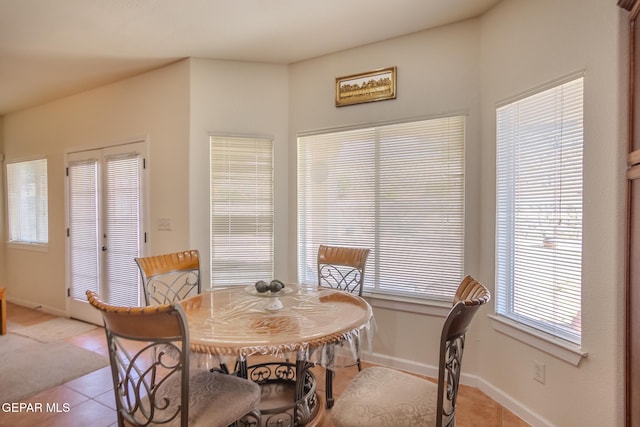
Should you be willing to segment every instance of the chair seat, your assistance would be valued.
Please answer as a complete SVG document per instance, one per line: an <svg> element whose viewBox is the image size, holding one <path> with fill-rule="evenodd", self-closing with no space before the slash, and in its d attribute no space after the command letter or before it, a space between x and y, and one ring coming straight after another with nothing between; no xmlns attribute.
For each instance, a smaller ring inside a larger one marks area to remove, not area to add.
<svg viewBox="0 0 640 427"><path fill-rule="evenodd" d="M436 383L399 371L382 367L372 367L361 370L338 398L331 412L332 421L336 427L368 427L427 426L435 426L437 396L438 388Z"/></svg>
<svg viewBox="0 0 640 427"><path fill-rule="evenodd" d="M189 385L189 427L205 426L225 427L230 425L256 407L260 401L261 391L259 385L250 381L230 375L204 370L191 370ZM181 385L179 376L173 376L165 387L160 387L157 397L161 398L166 395L179 395ZM165 411L169 413L173 413L178 400L171 398L172 404ZM179 416L171 424L162 424L172 427L181 425Z"/></svg>

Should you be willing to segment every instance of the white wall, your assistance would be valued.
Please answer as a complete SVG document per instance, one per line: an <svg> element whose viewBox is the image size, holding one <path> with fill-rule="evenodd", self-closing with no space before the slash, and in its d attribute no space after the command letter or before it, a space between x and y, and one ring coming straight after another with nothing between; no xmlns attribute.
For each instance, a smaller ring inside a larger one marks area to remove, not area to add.
<svg viewBox="0 0 640 427"><path fill-rule="evenodd" d="M480 23L477 19L464 22L333 54L312 60L293 64L290 69L290 187L295 190L296 150L296 133L355 125L462 114L466 116L466 145L465 149L466 193L465 269L468 274L479 277L480 193L480 59ZM443 318L374 307L377 329L374 341L375 361L428 374L433 374L433 366L437 366L438 351L434 344L438 342ZM335 77L397 65L397 99L335 108ZM292 222L290 234L290 275L296 278L296 224ZM466 372L476 372L474 353L478 351L478 346L469 345L465 361ZM292 191L289 203L290 217L296 219L296 193Z"/></svg>
<svg viewBox="0 0 640 427"><path fill-rule="evenodd" d="M287 280L288 210L288 143L288 71L286 66L196 59L190 59L110 85L6 116L4 133L6 157L12 159L44 154L48 158L49 190L49 247L46 253L10 248L0 259L6 262L7 268L0 273L0 281L5 274L9 297L16 302L32 306L42 305L45 310L60 314L65 314L65 245L64 152L88 147L94 148L140 136L148 137L148 243L144 249L146 254L164 253L193 248L198 248L204 261L209 258L209 150L208 133L216 132L273 136L275 150L276 276ZM172 231L157 230L158 218L171 218ZM206 287L209 267L205 261L202 266Z"/></svg>
<svg viewBox="0 0 640 427"><path fill-rule="evenodd" d="M189 226L188 205L188 143L189 83L188 62L184 61L167 67L110 85L6 116L4 122L4 148L7 160L45 154L48 160L49 206L49 243L47 253L11 248L6 249L6 281L9 298L30 306L41 305L48 311L64 314L66 305L65 278L65 251L64 156L66 151L84 147L96 148L138 136L147 136L150 162L151 189L149 204L152 213L173 218L174 232L157 232L151 228L147 250L151 253L182 249L189 246L188 233Z"/></svg>
<svg viewBox="0 0 640 427"><path fill-rule="evenodd" d="M465 381L476 385L534 425L575 426L610 426L622 424L622 325L623 277L624 147L623 101L620 88L619 36L622 10L612 2L597 0L532 1L514 0L502 2L485 17L317 58L290 66L290 153L295 153L297 132L463 112L467 114L466 155L466 271L493 289L494 276L495 172L495 104L575 72L585 71L584 230L583 319L583 346L589 355L578 368L495 331L486 315L493 311L493 306L482 308L470 332L464 364ZM378 308L374 309L377 329L373 356L390 364L428 372L436 363L435 343L442 318ZM398 67L398 99L340 108L334 106L334 82L336 77L394 65ZM546 385L533 379L533 360L546 364ZM290 157L290 186L295 189L295 157ZM295 275L296 253L290 250L290 275ZM295 218L295 193L290 198L290 217ZM295 224L291 224L290 247L295 248Z"/></svg>
<svg viewBox="0 0 640 427"><path fill-rule="evenodd" d="M213 133L247 136L266 136L274 139L274 196L275 222L274 226L275 276L284 280L290 280L287 276L288 229L288 145L287 140L288 118L288 71L287 66L201 59L190 59L191 81L190 128L189 207L188 211L191 223L190 238L192 246L199 249L203 260L210 259L209 135ZM210 265L205 261L201 265L204 286L209 287Z"/></svg>
<svg viewBox="0 0 640 427"><path fill-rule="evenodd" d="M624 12L614 2L598 0L505 1L482 19L482 170L481 251L482 277L488 281L494 277L495 169L495 108L497 103L573 73L585 71L584 201L583 226L583 278L582 291L583 349L589 353L579 367L574 367L547 354L498 333L483 325L479 375L487 384L498 388L512 399L523 403L532 411L556 426L606 426L622 425L622 358L623 268L624 156L626 134L619 117L624 115L625 100L620 96L619 41L620 18ZM533 360L546 364L546 384L542 385L532 380Z"/></svg>
<svg viewBox="0 0 640 427"><path fill-rule="evenodd" d="M45 253L10 248L2 259L7 259L6 279L12 300L30 305L43 305L46 310L59 313L65 311L64 155L67 150L111 144L135 136L148 136L149 145L149 242L145 249L147 255L195 248L200 249L203 259L208 259L209 199L208 132L216 132L273 136L275 142L276 276L287 279L288 203L288 155L287 151L288 101L287 66L192 59L94 90L7 116L4 135L7 159L44 154L49 159L49 250ZM172 231L157 230L158 218L172 218ZM203 265L204 278L208 277L209 268L206 261Z"/></svg>

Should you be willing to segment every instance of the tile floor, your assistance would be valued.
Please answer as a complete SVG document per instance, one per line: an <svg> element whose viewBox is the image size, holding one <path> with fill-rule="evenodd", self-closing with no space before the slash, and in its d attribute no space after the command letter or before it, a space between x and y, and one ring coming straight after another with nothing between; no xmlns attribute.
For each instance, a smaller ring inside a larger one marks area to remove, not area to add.
<svg viewBox="0 0 640 427"><path fill-rule="evenodd" d="M0 427L31 427L35 426L46 427L106 427L117 426L114 398L112 388L110 368L106 367L25 399L24 403L58 403L60 412L22 413L7 413L0 410ZM512 413L495 402L482 392L472 387L461 386L458 400L457 427L524 427L529 426ZM53 316L9 303L7 309L9 322L22 326L27 326L51 319ZM106 342L103 329L99 328L90 332L68 339L70 343L107 356ZM357 369L356 368L337 369L333 395L337 398ZM320 368L314 368L320 391L324 394L324 371ZM327 415L323 421L319 423L319 427L334 427ZM66 413L64 404L68 404L69 409Z"/></svg>

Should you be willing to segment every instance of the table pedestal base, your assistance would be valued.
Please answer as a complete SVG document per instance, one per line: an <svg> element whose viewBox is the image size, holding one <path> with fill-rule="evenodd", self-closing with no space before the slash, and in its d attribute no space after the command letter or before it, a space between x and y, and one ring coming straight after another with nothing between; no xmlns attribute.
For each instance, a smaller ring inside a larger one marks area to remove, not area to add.
<svg viewBox="0 0 640 427"><path fill-rule="evenodd" d="M308 425L314 421L319 414L322 405L316 391L316 380L307 362L292 363L284 362L270 362L257 364L246 367L246 378L260 384L262 392L260 408L261 412L261 427L290 427ZM243 376L243 366L238 373ZM301 382L297 381L300 374Z"/></svg>

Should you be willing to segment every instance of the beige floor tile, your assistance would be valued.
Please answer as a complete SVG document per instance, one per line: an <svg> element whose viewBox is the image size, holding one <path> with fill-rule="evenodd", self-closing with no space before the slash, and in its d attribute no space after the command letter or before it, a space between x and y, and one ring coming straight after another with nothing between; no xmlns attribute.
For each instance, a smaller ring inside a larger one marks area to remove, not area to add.
<svg viewBox="0 0 640 427"><path fill-rule="evenodd" d="M474 402L469 399L459 399L456 414L456 425L459 427L496 427L501 426L501 408L497 405L488 405Z"/></svg>
<svg viewBox="0 0 640 427"><path fill-rule="evenodd" d="M510 411L506 409L503 409L502 416L502 423L501 427L530 427L530 425L518 417Z"/></svg>
<svg viewBox="0 0 640 427"><path fill-rule="evenodd" d="M73 344L91 351L105 350L104 354L106 354L107 346L105 333L104 328L100 327L88 332L65 340L69 343Z"/></svg>
<svg viewBox="0 0 640 427"><path fill-rule="evenodd" d="M0 415L0 427L24 427L47 426L47 420L50 414L44 412L44 408L42 411L38 410L35 412L7 412L3 408L3 411Z"/></svg>
<svg viewBox="0 0 640 427"><path fill-rule="evenodd" d="M116 405L115 396L113 390L111 389L93 398L97 401L108 407L113 409L116 410Z"/></svg>
<svg viewBox="0 0 640 427"><path fill-rule="evenodd" d="M56 403L60 405L66 403L70 405L74 405L79 404L90 399L89 397L72 389L65 385L61 385L47 390L45 390L32 396L22 400L23 402L38 403Z"/></svg>
<svg viewBox="0 0 640 427"><path fill-rule="evenodd" d="M41 424L50 427L106 427L111 425L117 421L116 411L94 400L88 400L78 405L74 405L70 406L69 411L65 413L56 414L46 420L47 424Z"/></svg>
<svg viewBox="0 0 640 427"><path fill-rule="evenodd" d="M24 400L20 403L32 404L33 411L7 413L3 411L0 415L0 427L22 427L45 426L49 427L81 425L88 426L109 425L100 423L82 424L82 417L86 417L87 407L96 408L101 417L107 417L110 424L116 412L103 405L96 407L97 403L85 396L63 385L44 392L39 393ZM86 419L91 421L93 415Z"/></svg>
<svg viewBox="0 0 640 427"><path fill-rule="evenodd" d="M111 374L111 370L109 366L107 366L66 383L66 386L83 394L91 398L98 396L113 389L113 382Z"/></svg>
<svg viewBox="0 0 640 427"><path fill-rule="evenodd" d="M43 312L38 309L32 309L8 302L7 303L7 320L15 325L24 326L29 326L49 320L55 319L56 316Z"/></svg>

